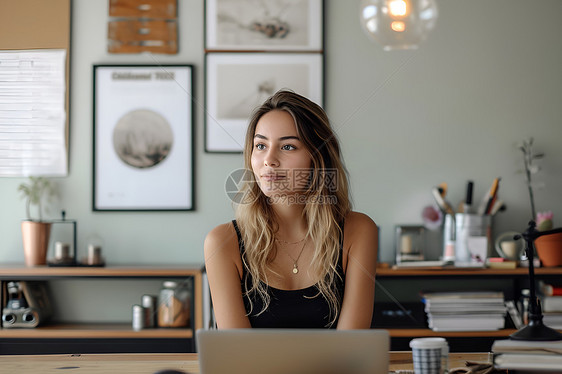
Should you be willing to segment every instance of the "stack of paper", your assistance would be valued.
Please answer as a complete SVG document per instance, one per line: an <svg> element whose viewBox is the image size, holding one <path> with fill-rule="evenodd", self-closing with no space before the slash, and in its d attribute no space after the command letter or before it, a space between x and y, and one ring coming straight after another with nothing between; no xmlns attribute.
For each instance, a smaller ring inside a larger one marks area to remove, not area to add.
<svg viewBox="0 0 562 374"><path fill-rule="evenodd" d="M543 323L548 326L555 329L562 329L562 287L545 283L541 281L539 285L542 296L541 296L543 315Z"/></svg>
<svg viewBox="0 0 562 374"><path fill-rule="evenodd" d="M422 296L428 318L428 323L430 328L435 331L491 331L503 328L505 324L505 320L506 308L504 304L504 296L502 292L443 292L441 293L424 293Z"/></svg>
<svg viewBox="0 0 562 374"><path fill-rule="evenodd" d="M560 373L562 366L562 341L532 341L510 340L496 340L492 346L494 368L502 369L544 371L550 371Z"/></svg>

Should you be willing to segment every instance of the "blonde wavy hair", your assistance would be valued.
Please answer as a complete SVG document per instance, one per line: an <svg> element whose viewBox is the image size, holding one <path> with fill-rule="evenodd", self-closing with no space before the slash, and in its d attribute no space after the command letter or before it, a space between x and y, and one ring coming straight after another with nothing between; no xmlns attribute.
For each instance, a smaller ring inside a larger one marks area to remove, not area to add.
<svg viewBox="0 0 562 374"><path fill-rule="evenodd" d="M311 172L307 188L303 191L305 203L303 215L308 227L307 239L314 244L314 252L309 273L316 281L316 287L320 295L326 299L330 308L330 326L338 319L341 295L337 295L333 285L338 276L336 269L340 254L340 239L343 235L341 226L346 215L351 209L347 173L342 161L339 144L324 110L318 105L306 98L291 91L283 90L277 92L256 109L250 119L245 140L244 154L245 168L251 171L251 159L255 132L258 122L264 114L275 110L287 112L294 120L298 136L304 144L312 159ZM262 193L253 173L248 172L247 182L240 191L244 199L236 208L236 218L245 246L245 254L242 259L249 275L245 281L245 297L255 292L262 300L264 306L258 315L266 310L270 302L270 297L266 290L268 281L266 271L276 255L275 234L278 229L274 213L267 197Z"/></svg>

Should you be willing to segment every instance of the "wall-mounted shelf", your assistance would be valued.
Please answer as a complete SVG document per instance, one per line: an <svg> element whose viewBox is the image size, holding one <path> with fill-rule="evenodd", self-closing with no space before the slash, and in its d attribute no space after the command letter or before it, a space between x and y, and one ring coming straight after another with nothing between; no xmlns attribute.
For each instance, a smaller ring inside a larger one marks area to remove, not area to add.
<svg viewBox="0 0 562 374"><path fill-rule="evenodd" d="M31 267L26 267L21 264L0 264L0 280L14 279L23 280L38 280L43 279L48 280L52 278L63 277L73 277L82 278L97 277L101 278L105 277L114 278L124 277L155 278L198 276L202 276L203 265L199 264L171 265L160 265L156 266L138 265L116 265L101 267L49 267L45 266Z"/></svg>
<svg viewBox="0 0 562 374"><path fill-rule="evenodd" d="M472 268L443 268L433 267L431 268L417 268L403 269L377 268L376 278L389 277L425 276L528 276L528 268L504 269ZM536 275L562 275L562 268L558 267L543 267L534 269Z"/></svg>
<svg viewBox="0 0 562 374"><path fill-rule="evenodd" d="M36 328L26 329L4 329L0 330L0 338L31 338L42 339L75 338L79 339L90 338L102 338L107 339L111 338L120 339L139 339L162 338L189 339L193 337L193 331L189 328L153 328L136 331L132 330L131 324L86 323L82 324L76 323L71 323L65 324L59 323L56 323Z"/></svg>
<svg viewBox="0 0 562 374"><path fill-rule="evenodd" d="M406 306L409 311L423 311L423 306L420 296L420 291L490 290L503 291L506 296L506 300L519 298L521 289L528 287L528 268L504 269L470 268L405 268L397 269L379 267L375 276L379 284L375 296L375 311L378 305L383 310L388 310L390 304L396 311L401 309L395 305L396 300ZM389 329L392 340L392 350L408 350L409 339L420 337L445 337L449 342L452 352L469 351L488 351L491 347L491 343L496 339L506 338L516 331L508 322L505 329L493 331L434 331L430 329L411 325L411 328L391 327L387 323L381 327L377 327L377 323L382 323L375 318L373 327ZM559 278L562 274L562 267L544 267L535 269L535 275L537 279ZM404 318L400 321L411 322ZM421 322L421 315L416 320Z"/></svg>
<svg viewBox="0 0 562 374"><path fill-rule="evenodd" d="M152 346L161 346L161 342L191 342L187 345L193 347L194 331L203 327L203 277L204 269L202 264L168 265L149 266L143 265L117 265L102 267L50 267L46 266L32 267L26 267L21 264L0 264L0 291L5 292L4 284L9 281L46 281L82 279L104 279L117 282L129 279L191 279L193 284L192 305L193 316L190 326L183 328L149 328L138 331L133 330L131 323L112 323L91 321L76 323L53 322L34 328L0 328L0 347L8 348L15 339L29 341L36 345L36 350L40 350L41 341L56 341L56 344L72 344L78 341L95 341L94 345L111 345L113 340L132 342L144 342L143 350L150 350ZM87 353L87 348L79 348L80 352ZM0 298L5 304L5 295L0 294ZM120 347L116 346L114 350L119 351Z"/></svg>
<svg viewBox="0 0 562 374"><path fill-rule="evenodd" d="M453 337L495 337L499 338L506 337L515 332L515 329L504 329L493 331L464 331L456 332L450 331L442 332L429 329L388 329L390 336L395 338L408 337L446 337L444 338Z"/></svg>

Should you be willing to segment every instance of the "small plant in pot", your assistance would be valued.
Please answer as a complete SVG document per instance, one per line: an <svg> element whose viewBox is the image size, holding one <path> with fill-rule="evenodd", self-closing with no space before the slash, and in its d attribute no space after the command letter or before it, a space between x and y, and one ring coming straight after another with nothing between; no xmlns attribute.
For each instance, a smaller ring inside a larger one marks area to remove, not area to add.
<svg viewBox="0 0 562 374"><path fill-rule="evenodd" d="M27 219L23 221L21 225L25 262L27 266L32 266L45 265L51 228L51 223L43 220L43 209L46 209L45 205L55 193L54 183L48 179L43 177L36 177L30 176L28 183L23 183L18 186L18 190L22 198L26 199L26 213ZM38 219L33 219L31 214L32 206L37 206L38 215Z"/></svg>
<svg viewBox="0 0 562 374"><path fill-rule="evenodd" d="M534 195L532 176L541 170L540 166L536 165L535 161L543 158L545 154L533 152L533 137L523 143L520 148L524 156L525 177L530 199L532 218L536 222L538 231L545 232L549 231L553 229L553 216L552 212L537 212L535 208ZM554 232L538 237L534 243L538 256L544 266L562 266L562 233Z"/></svg>

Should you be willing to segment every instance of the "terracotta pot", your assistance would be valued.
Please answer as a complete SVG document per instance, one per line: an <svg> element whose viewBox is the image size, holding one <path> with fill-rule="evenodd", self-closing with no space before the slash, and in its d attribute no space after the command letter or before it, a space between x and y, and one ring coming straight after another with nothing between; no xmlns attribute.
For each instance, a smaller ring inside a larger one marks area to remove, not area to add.
<svg viewBox="0 0 562 374"><path fill-rule="evenodd" d="M543 236L536 239L534 244L538 255L544 267L553 267L562 266L562 233L556 233Z"/></svg>
<svg viewBox="0 0 562 374"><path fill-rule="evenodd" d="M47 252L51 228L51 223L43 222L23 221L21 225L25 262L26 266L31 267L46 264Z"/></svg>

